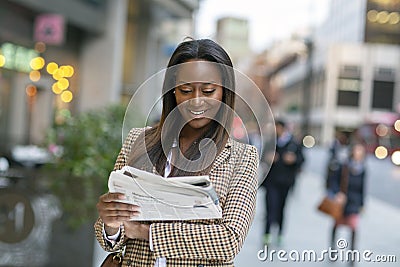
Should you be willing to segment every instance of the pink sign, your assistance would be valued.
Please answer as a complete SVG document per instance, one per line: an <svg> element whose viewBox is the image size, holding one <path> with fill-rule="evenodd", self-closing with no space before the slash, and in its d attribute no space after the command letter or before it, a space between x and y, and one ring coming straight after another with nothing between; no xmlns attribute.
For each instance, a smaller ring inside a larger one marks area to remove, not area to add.
<svg viewBox="0 0 400 267"><path fill-rule="evenodd" d="M34 29L34 37L35 41L39 42L40 41L52 45L59 45L63 44L64 40L65 32L65 21L63 16L58 14L43 14L36 17Z"/></svg>

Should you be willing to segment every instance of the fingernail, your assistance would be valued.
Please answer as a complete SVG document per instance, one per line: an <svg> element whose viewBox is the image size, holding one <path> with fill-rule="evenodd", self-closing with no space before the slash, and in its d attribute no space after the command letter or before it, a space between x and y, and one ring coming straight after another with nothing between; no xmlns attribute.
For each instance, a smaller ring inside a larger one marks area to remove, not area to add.
<svg viewBox="0 0 400 267"><path fill-rule="evenodd" d="M119 194L118 199L125 200L126 199L125 195L120 195Z"/></svg>

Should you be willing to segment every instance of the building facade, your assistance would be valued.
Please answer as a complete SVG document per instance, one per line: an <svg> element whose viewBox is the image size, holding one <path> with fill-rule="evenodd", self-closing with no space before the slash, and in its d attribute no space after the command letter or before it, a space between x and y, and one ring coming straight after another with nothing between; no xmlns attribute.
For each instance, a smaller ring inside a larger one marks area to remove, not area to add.
<svg viewBox="0 0 400 267"><path fill-rule="evenodd" d="M249 44L249 28L248 21L249 20L235 17L222 17L217 22L216 39L218 43L224 47L230 56L235 66L236 65L247 56L248 56L250 51Z"/></svg>
<svg viewBox="0 0 400 267"><path fill-rule="evenodd" d="M167 60L177 43L183 40L185 36L193 36L193 15L198 6L198 0L170 0L166 1L124 0L115 1L109 0L73 0L69 1L55 0L17 0L13 1L1 1L0 8L0 155L7 155L15 145L41 144L47 128L61 120L66 116L120 102L127 104L139 85L153 74L166 66ZM73 73L68 77L52 73L54 70L48 70L49 63L57 63L55 71L64 67L73 68ZM32 68L31 61L39 57L44 63L37 69ZM155 95L150 93L144 101L146 103L154 101ZM54 89L56 83L64 87ZM47 21L41 21L42 17L47 17ZM58 35L59 41L53 41ZM64 82L58 82L62 77Z"/></svg>
<svg viewBox="0 0 400 267"><path fill-rule="evenodd" d="M400 20L400 1L396 0L386 1L373 1L361 0L351 1L333 0L327 21L315 32L312 43L312 50L308 51L312 57L310 61L300 59L281 71L275 76L285 97L281 99L279 107L280 112L286 115L290 121L305 123L309 125L307 134L313 135L320 144L329 144L333 140L336 130L353 131L375 114L390 113L399 113L400 93ZM307 101L303 100L306 93L309 97ZM305 83L307 78L311 79L310 84Z"/></svg>

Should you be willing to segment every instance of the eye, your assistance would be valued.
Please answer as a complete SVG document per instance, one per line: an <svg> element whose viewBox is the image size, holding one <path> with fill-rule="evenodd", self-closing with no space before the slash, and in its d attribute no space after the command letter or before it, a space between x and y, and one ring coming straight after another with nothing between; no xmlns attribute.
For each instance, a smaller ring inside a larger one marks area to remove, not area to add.
<svg viewBox="0 0 400 267"><path fill-rule="evenodd" d="M205 86L204 87L202 91L204 93L202 94L209 95L213 94L217 89L219 87L214 84L209 84Z"/></svg>
<svg viewBox="0 0 400 267"><path fill-rule="evenodd" d="M192 88L188 86L179 86L179 88L178 88L181 93L184 94L188 94L192 92Z"/></svg>
<svg viewBox="0 0 400 267"><path fill-rule="evenodd" d="M205 88L202 90L203 94L209 95L214 93L216 90L216 88L212 87L207 87L209 88Z"/></svg>

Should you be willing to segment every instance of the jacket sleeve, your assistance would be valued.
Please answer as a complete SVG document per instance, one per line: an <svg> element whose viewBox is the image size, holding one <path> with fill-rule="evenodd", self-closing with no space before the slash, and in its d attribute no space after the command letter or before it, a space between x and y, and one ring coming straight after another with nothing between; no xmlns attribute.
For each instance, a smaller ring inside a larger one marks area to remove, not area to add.
<svg viewBox="0 0 400 267"><path fill-rule="evenodd" d="M143 130L144 129L140 129L134 128L129 133L123 144L121 149L117 157L116 161L114 165L114 170L118 170L127 164L127 162L131 149L133 143ZM104 250L109 251L117 251L121 249L125 241L125 232L123 228L121 228L121 234L118 242L112 247L110 245L104 238L103 233L103 229L104 225L102 219L98 218L94 225L96 237L100 245Z"/></svg>
<svg viewBox="0 0 400 267"><path fill-rule="evenodd" d="M153 240L153 246L156 257L201 259L205 259L219 261L229 261L233 260L243 244L254 216L256 201L257 183L256 172L258 164L258 155L255 147L251 146L245 146L245 151L237 151L236 160L233 177L229 177L229 189L223 209L223 216L219 223L209 225L190 222L158 223L153 223L151 228Z"/></svg>
<svg viewBox="0 0 400 267"><path fill-rule="evenodd" d="M305 157L303 151L303 147L302 145L298 143L297 145L296 156L296 161L297 169L301 169L302 166L305 160Z"/></svg>
<svg viewBox="0 0 400 267"><path fill-rule="evenodd" d="M365 196L366 188L365 190L366 184L366 180L365 182L366 176L366 172L367 172L364 166L364 169L361 175L362 175L361 184L361 199L360 203L361 205L361 209L364 205L365 201Z"/></svg>

